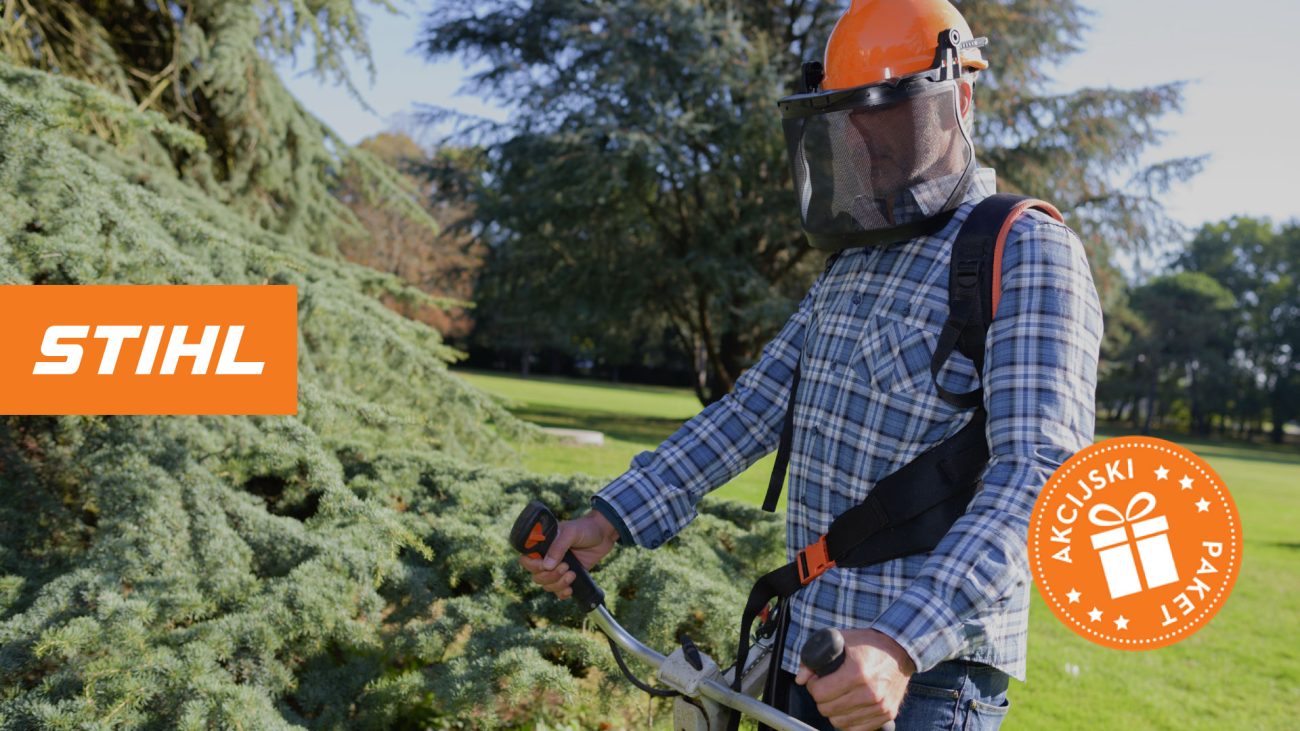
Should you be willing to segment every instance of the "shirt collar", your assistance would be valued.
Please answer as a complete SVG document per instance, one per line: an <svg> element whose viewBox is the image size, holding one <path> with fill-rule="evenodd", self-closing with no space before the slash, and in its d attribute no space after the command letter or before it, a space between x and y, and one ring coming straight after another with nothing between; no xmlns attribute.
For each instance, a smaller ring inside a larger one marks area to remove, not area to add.
<svg viewBox="0 0 1300 731"><path fill-rule="evenodd" d="M963 202L971 202L981 200L996 193L996 171L990 167L978 167L975 172L970 186Z"/></svg>
<svg viewBox="0 0 1300 731"><path fill-rule="evenodd" d="M962 173L956 173L916 184L899 194L896 204L901 210L909 210L923 218L933 217L947 200L953 188L961 178ZM996 193L996 174L993 168L979 166L974 172L962 202L976 202Z"/></svg>

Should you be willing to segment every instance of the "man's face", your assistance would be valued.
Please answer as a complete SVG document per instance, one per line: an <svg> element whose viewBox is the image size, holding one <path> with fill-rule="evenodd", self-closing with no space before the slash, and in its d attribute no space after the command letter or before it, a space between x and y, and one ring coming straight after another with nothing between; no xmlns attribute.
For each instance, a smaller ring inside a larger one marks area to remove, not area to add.
<svg viewBox="0 0 1300 731"><path fill-rule="evenodd" d="M912 106L906 102L854 111L849 115L853 131L860 135L868 155L870 175L870 189L883 192L904 188L916 171L917 154L916 137L916 127Z"/></svg>
<svg viewBox="0 0 1300 731"><path fill-rule="evenodd" d="M967 82L957 84L954 100L943 95L853 111L849 117L852 130L860 136L869 160L871 189L882 193L899 191L930 177L935 170L953 168L953 156L964 154L953 142L957 121L951 104L956 102L964 119L970 109L971 87Z"/></svg>
<svg viewBox="0 0 1300 731"><path fill-rule="evenodd" d="M924 218L948 205L970 161L971 145L958 120L958 110L969 109L969 86L949 84L892 104L827 112L783 121L790 149L803 226L811 234L860 234L876 232Z"/></svg>

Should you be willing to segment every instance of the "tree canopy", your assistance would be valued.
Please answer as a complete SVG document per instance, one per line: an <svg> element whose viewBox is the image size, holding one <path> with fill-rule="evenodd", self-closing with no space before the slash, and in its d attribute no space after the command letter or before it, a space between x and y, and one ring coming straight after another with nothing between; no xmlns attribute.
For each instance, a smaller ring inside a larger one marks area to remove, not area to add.
<svg viewBox="0 0 1300 731"><path fill-rule="evenodd" d="M5 3L0 24L0 53L12 63L85 81L142 111L154 111L193 134L199 144L175 146L148 136L134 140L152 163L173 169L215 201L223 203L268 230L294 235L312 246L330 248L341 231L358 223L331 190L346 171L365 177L367 195L433 226L417 203L415 191L375 158L347 145L292 97L276 74L271 61L310 47L312 55L307 67L313 74L351 86L344 62L350 55L369 60L363 23L353 0L300 0L116 2L112 0L49 0ZM121 131L122 117L89 115L83 122L110 140Z"/></svg>
<svg viewBox="0 0 1300 731"><path fill-rule="evenodd" d="M840 9L830 2L633 0L450 0L429 12L422 42L429 57L455 56L484 65L465 87L507 102L515 110L507 123L468 125L458 142L485 151L465 191L474 213L467 224L488 250L480 291L480 323L497 337L524 348L595 341L619 355L667 334L682 354L695 359L697 394L706 403L722 396L778 328L820 268L799 229L775 102L791 90L801 62L818 56ZM1160 140L1158 120L1178 108L1182 88L1176 83L1141 89L1086 89L1061 95L1048 92L1053 67L1080 49L1087 15L1080 2L968 0L959 5L977 33L990 36L990 67L976 86L976 131L978 156L999 171L1001 188L1054 200L1085 239L1108 312L1121 301L1122 283L1110 256L1117 250L1144 252L1164 242L1171 228L1157 197L1167 183L1194 173L1200 161L1188 158L1145 167L1141 158Z"/></svg>

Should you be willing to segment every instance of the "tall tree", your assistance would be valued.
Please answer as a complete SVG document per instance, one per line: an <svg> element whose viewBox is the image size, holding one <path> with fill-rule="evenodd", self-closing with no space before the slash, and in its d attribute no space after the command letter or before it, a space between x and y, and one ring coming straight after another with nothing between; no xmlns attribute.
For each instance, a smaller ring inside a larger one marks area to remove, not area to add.
<svg viewBox="0 0 1300 731"><path fill-rule="evenodd" d="M381 201L374 201L366 193L369 182L350 165L335 192L356 217L362 231L343 235L338 248L349 259L396 276L429 296L412 301L388 297L388 304L404 314L427 323L448 338L465 338L474 325L467 302L472 296L474 274L482 262L478 245L466 234L446 229L436 230ZM464 150L446 149L430 153L404 132L385 132L363 140L357 147L396 169L411 186L420 190L421 206L436 223L464 218L463 202L443 199L421 172L433 165L453 165L467 157Z"/></svg>
<svg viewBox="0 0 1300 731"><path fill-rule="evenodd" d="M1166 382L1184 388L1189 411L1190 427L1197 432L1208 431L1209 406L1205 401L1213 395L1223 395L1215 384L1230 376L1229 366L1235 341L1235 299L1231 292L1207 275L1196 272L1181 272L1176 274L1159 277L1135 290L1132 296L1133 307L1145 324L1143 337L1135 339L1130 346L1137 354L1135 361L1141 364L1137 375L1145 380L1147 411L1142 433L1148 432L1159 409L1161 383Z"/></svg>
<svg viewBox="0 0 1300 731"><path fill-rule="evenodd" d="M526 498L541 497L564 517L587 505L595 478L560 479L483 466L509 458L504 440L525 440L536 431L445 370L455 355L432 330L381 306L376 296L405 289L396 277L338 259L328 231L347 208L318 206L353 157L343 146L317 157L335 138L278 138L275 130L308 133L325 129L305 116L284 128L214 109L169 121L111 82L138 67L129 58L100 53L90 74L80 62L110 26L126 32L110 42L157 46L149 21L211 18L218 2L70 2L0 1L6 46L0 53L0 284L292 284L298 291L298 413L290 416L0 416L0 728L324 729L588 727L603 717L632 718L606 647L566 603L547 601L516 564L502 530ZM686 631L714 655L726 644L739 591L779 549L780 522L755 508L705 505L707 527L651 556L608 561L600 576L633 632L659 647ZM275 163L277 175L247 186L197 176L189 164L221 148L220 120L240 120L229 138L251 142L237 162ZM203 74L262 73L267 67L237 62L256 51L199 22L194 67L181 76L188 94ZM271 188L296 210L319 212L323 218L267 219L259 202ZM265 77L249 80L258 106L284 87ZM199 40L238 55L233 66L219 71ZM575 691L601 688L600 705L565 703ZM693 571L690 597L677 590L683 565ZM741 546L741 560L715 550L720 544ZM302 111L295 103L265 108L294 116ZM314 12L322 3L295 0L289 7ZM254 18L274 22L259 3Z"/></svg>
<svg viewBox="0 0 1300 731"><path fill-rule="evenodd" d="M1262 389L1270 416L1272 441L1282 443L1285 423L1300 416L1300 303L1300 224L1292 223L1278 227L1266 219L1235 217L1225 221L1204 225L1193 238L1178 263L1184 268L1212 277L1235 295L1240 307L1237 313L1238 346L1254 377L1241 390Z"/></svg>
<svg viewBox="0 0 1300 731"><path fill-rule="evenodd" d="M843 5L831 2L775 0L448 0L429 13L424 30L423 47L431 58L453 55L485 65L465 87L512 103L515 112L504 125L471 125L463 135L486 149L484 170L471 191L477 232L490 249L485 281L529 281L529 298L483 299L483 310L512 312L514 321L578 330L608 330L617 322L628 337L668 325L684 353L698 353L697 394L706 403L722 396L782 322L821 266L800 234L774 101L791 90L800 62L817 57ZM970 0L959 5L977 32L991 36L990 68L977 86L977 137L980 158L999 170L1004 188L1050 198L1065 208L1089 245L1106 307L1120 303L1120 279L1109 262L1114 248L1146 252L1167 236L1170 226L1157 200L1164 184L1195 172L1199 161L1184 159L1144 168L1138 160L1159 139L1158 118L1178 107L1181 91L1177 83L1136 90L1088 89L1062 95L1047 92L1052 67L1080 50L1085 12L1078 2Z"/></svg>

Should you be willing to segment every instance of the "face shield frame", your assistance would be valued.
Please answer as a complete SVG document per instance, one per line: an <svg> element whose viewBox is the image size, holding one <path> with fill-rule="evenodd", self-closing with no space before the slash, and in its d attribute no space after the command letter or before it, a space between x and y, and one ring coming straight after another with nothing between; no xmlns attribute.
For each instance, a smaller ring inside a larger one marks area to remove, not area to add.
<svg viewBox="0 0 1300 731"><path fill-rule="evenodd" d="M801 206L801 222L813 248L833 251L858 246L882 245L936 232L946 224L952 212L962 201L973 177L976 166L973 143L957 102L957 82L963 75L961 51L986 45L987 37L963 41L954 27L939 34L934 66L922 71L852 88L822 91L818 88L824 75L821 63L813 62L804 65L799 92L778 100L794 179ZM807 160L803 153L805 128L838 113L852 116L909 103L924 104L941 94L951 94L953 119L959 130L966 152L966 162L947 199L924 219L889 224L878 228L849 231L814 230L809 221L809 200L814 194Z"/></svg>

